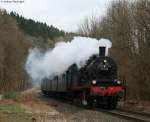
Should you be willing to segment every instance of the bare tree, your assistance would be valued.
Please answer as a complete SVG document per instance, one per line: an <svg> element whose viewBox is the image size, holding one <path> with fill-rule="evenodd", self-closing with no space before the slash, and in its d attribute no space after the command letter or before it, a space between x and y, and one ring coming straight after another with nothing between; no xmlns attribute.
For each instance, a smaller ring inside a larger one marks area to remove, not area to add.
<svg viewBox="0 0 150 122"><path fill-rule="evenodd" d="M148 0L142 0L130 1L130 2L126 0L116 0L118 1L113 1L109 7L108 6L107 14L101 19L86 19L80 29L81 31L82 29L82 34L84 34L87 36L99 38L106 38L110 39L113 43L113 46L111 50L111 55L116 61L119 66L118 72L119 76L119 79L124 80L127 82L128 97L132 98L141 99L148 99L150 94L150 81L149 83L150 75L150 70L149 72L150 66L150 12L150 1Z"/></svg>

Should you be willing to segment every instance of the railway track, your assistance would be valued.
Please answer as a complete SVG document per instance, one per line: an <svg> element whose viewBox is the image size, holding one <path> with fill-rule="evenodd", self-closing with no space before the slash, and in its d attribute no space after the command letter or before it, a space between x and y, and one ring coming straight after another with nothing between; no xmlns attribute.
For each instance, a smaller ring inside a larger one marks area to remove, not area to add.
<svg viewBox="0 0 150 122"><path fill-rule="evenodd" d="M113 116L114 116L128 120L135 122L150 122L150 114L146 113L132 111L123 109L110 110L98 108L93 107L95 108L91 109L92 111L96 111L94 110L98 111L108 114L112 115ZM73 104L72 102L62 99L59 101L75 106L81 108L81 105L77 104Z"/></svg>
<svg viewBox="0 0 150 122"><path fill-rule="evenodd" d="M150 114L138 112L131 111L120 109L112 110L108 110L100 109L99 111L106 113L111 115L116 116L120 118L125 118L123 119L131 120L135 122L150 122Z"/></svg>

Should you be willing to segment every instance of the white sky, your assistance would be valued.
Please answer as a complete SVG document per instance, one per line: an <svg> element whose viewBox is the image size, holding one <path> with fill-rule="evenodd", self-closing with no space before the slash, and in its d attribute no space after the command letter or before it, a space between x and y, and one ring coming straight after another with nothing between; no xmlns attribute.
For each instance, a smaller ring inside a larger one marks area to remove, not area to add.
<svg viewBox="0 0 150 122"><path fill-rule="evenodd" d="M84 18L92 15L94 15L92 14L101 16L105 14L107 7L112 0L24 0L24 3L5 3L1 2L6 0L4 0L0 0L0 8L3 8L10 12L10 11L14 11L21 15L25 16L24 17L33 19L37 21L44 22L45 22L49 25L54 25L54 26L64 30L67 31L76 31L79 25L83 22ZM8 1L12 1L14 0L10 0Z"/></svg>

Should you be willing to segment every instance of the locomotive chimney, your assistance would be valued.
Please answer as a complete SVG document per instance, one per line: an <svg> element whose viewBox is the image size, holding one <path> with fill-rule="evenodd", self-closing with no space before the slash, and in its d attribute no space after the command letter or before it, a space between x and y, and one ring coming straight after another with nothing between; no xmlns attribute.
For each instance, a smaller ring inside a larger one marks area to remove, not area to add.
<svg viewBox="0 0 150 122"><path fill-rule="evenodd" d="M106 56L106 47L99 47L99 56Z"/></svg>

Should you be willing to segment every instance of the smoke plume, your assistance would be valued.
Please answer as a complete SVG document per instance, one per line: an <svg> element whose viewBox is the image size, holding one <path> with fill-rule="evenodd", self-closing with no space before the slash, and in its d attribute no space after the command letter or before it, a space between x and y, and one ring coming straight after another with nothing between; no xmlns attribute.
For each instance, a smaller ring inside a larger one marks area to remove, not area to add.
<svg viewBox="0 0 150 122"><path fill-rule="evenodd" d="M108 55L108 49L111 48L112 44L109 40L105 39L101 39L99 40L86 37L74 37L72 41L70 42L62 42L56 43L54 48L46 51L45 52L40 49L36 48L32 49L29 50L29 55L28 55L25 67L25 69L30 77L35 81L39 81L45 78L49 78L49 79L56 75L59 75L65 72L71 65L75 63L77 64L79 68L83 66L86 62L92 55L100 53L99 52L99 46L105 46L106 48L106 55Z"/></svg>

